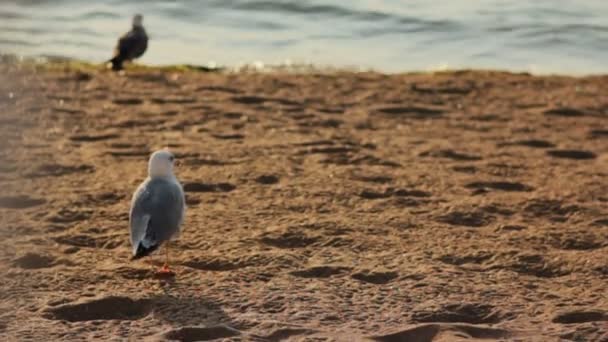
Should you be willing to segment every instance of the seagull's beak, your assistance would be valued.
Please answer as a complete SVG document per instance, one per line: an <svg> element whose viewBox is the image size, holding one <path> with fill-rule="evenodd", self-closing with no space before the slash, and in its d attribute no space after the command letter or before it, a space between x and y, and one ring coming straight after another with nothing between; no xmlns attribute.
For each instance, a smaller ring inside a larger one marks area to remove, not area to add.
<svg viewBox="0 0 608 342"><path fill-rule="evenodd" d="M182 165L182 164L181 160L175 160L174 162L174 166L178 167Z"/></svg>

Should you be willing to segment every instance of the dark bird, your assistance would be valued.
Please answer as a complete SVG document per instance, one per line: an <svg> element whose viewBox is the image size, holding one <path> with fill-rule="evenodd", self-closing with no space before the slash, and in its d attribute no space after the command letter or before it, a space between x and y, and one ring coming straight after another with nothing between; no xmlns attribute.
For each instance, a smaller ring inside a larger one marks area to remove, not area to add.
<svg viewBox="0 0 608 342"><path fill-rule="evenodd" d="M123 35L119 40L115 49L113 58L108 62L112 62L112 70L123 70L123 62L132 60L141 57L147 49L148 43L148 37L143 26L143 16L139 14L134 16L131 30Z"/></svg>

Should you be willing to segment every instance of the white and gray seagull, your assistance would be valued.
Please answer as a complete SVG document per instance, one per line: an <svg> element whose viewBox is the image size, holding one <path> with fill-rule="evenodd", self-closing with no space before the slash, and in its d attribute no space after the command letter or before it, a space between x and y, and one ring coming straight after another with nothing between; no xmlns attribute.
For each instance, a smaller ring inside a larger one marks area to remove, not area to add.
<svg viewBox="0 0 608 342"><path fill-rule="evenodd" d="M130 238L132 246L133 259L138 259L146 256L158 249L161 245L165 245L165 263L158 273L173 274L169 267L169 241L178 237L185 215L185 196L181 185L173 173L175 155L166 150L158 150L151 155L148 166L148 177L142 182L134 193L131 201L130 218Z"/></svg>

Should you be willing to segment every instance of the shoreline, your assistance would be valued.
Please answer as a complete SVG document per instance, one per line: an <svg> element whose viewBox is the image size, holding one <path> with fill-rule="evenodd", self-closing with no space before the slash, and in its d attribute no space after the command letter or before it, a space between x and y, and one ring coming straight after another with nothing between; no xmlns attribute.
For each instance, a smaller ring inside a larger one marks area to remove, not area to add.
<svg viewBox="0 0 608 342"><path fill-rule="evenodd" d="M329 74L334 73L373 73L390 76L428 74L455 74L465 72L500 73L538 77L564 77L577 78L600 77L608 76L608 72L604 73L575 73L571 74L563 73L535 73L523 70L468 68L445 69L441 68L434 70L412 70L396 72L385 72L373 69L353 66L349 67L325 66L320 66L312 64L288 64L266 65L260 62L254 62L237 66L182 64L154 65L140 64L136 61L127 65L125 71L175 71L186 72L255 73L290 73L294 74L319 73ZM58 56L20 56L13 54L0 54L0 65L13 65L28 66L45 70L67 70L94 71L112 71L107 69L105 63L97 63Z"/></svg>

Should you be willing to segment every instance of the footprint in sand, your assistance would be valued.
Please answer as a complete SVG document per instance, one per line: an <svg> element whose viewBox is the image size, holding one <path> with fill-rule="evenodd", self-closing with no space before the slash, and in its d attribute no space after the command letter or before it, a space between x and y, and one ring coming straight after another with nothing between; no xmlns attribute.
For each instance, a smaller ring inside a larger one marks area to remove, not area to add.
<svg viewBox="0 0 608 342"><path fill-rule="evenodd" d="M324 164L347 165L360 165L379 166L383 166L392 168L396 168L401 167L401 164L393 161L381 159L372 155L364 154L358 155L356 154L342 153L331 155L325 159L321 160L320 163Z"/></svg>
<svg viewBox="0 0 608 342"><path fill-rule="evenodd" d="M378 183L382 184L391 183L393 180L393 178L388 176L376 175L354 175L352 178L355 180L363 182L374 183Z"/></svg>
<svg viewBox="0 0 608 342"><path fill-rule="evenodd" d="M130 119L118 120L116 122L112 122L107 128L123 128L145 127L147 128L151 126L153 127L157 126L161 126L165 124L167 119L165 118L160 118L156 119L152 118L148 118L145 120L134 120Z"/></svg>
<svg viewBox="0 0 608 342"><path fill-rule="evenodd" d="M56 261L53 257L46 255L42 255L35 253L28 253L14 260L13 261L13 265L20 268L25 269L35 269L48 268L54 266Z"/></svg>
<svg viewBox="0 0 608 342"><path fill-rule="evenodd" d="M510 260L501 262L493 267L508 269L523 275L528 275L543 278L551 278L564 276L570 274L570 270L564 268L563 265L556 261L548 260L543 256L535 254L519 254Z"/></svg>
<svg viewBox="0 0 608 342"><path fill-rule="evenodd" d="M567 107L560 107L556 108L552 108L544 111L543 114L550 116L567 117L579 117L587 115L587 113L581 110L575 108Z"/></svg>
<svg viewBox="0 0 608 342"><path fill-rule="evenodd" d="M608 312L601 310L575 310L571 311L567 311L556 314L552 320L553 323L566 324L578 324L582 323L604 321L608 321Z"/></svg>
<svg viewBox="0 0 608 342"><path fill-rule="evenodd" d="M210 92L216 92L234 94L242 92L239 89L222 86L202 86L197 88L194 90L203 92L205 91Z"/></svg>
<svg viewBox="0 0 608 342"><path fill-rule="evenodd" d="M154 275L153 271L149 269L140 269L128 267L120 267L112 270L112 272L121 276L122 278L132 280L143 280L148 279Z"/></svg>
<svg viewBox="0 0 608 342"><path fill-rule="evenodd" d="M186 204L190 207L196 206L200 204L202 201L203 200L199 197L195 196L190 193L187 193L186 196Z"/></svg>
<svg viewBox="0 0 608 342"><path fill-rule="evenodd" d="M84 164L78 165L72 165L50 164L45 164L37 167L33 170L27 173L25 176L33 178L53 176L54 177L67 175L77 173L89 173L94 172L95 168L93 166Z"/></svg>
<svg viewBox="0 0 608 342"><path fill-rule="evenodd" d="M11 209L25 209L39 206L45 204L47 200L36 198L31 197L24 195L19 195L15 196L8 196L0 197L0 208Z"/></svg>
<svg viewBox="0 0 608 342"><path fill-rule="evenodd" d="M142 318L149 314L153 310L153 305L152 301L144 299L133 299L128 297L112 296L91 300L73 304L65 304L49 308L44 311L44 316L49 319L73 322L77 322L101 320L134 320Z"/></svg>
<svg viewBox="0 0 608 342"><path fill-rule="evenodd" d="M478 171L477 167L473 166L454 166L452 169L453 171L458 172L469 174L473 174L477 172Z"/></svg>
<svg viewBox="0 0 608 342"><path fill-rule="evenodd" d="M574 204L568 205L559 200L545 199L533 199L526 202L523 208L523 212L528 216L537 217L537 218L550 216L553 217L566 218L576 213L585 211L585 208Z"/></svg>
<svg viewBox="0 0 608 342"><path fill-rule="evenodd" d="M527 229L527 227L523 225L509 224L505 224L507 225L502 225L497 228L496 229L497 232L505 233L508 232L513 232L522 231Z"/></svg>
<svg viewBox="0 0 608 342"><path fill-rule="evenodd" d="M193 341L209 341L234 337L241 335L241 332L235 329L225 326L197 327L194 326L190 327L183 327L165 332L162 337L167 340L188 342Z"/></svg>
<svg viewBox="0 0 608 342"><path fill-rule="evenodd" d="M223 115L224 118L234 120L246 120L247 118L247 117L244 113L238 112L224 112Z"/></svg>
<svg viewBox="0 0 608 342"><path fill-rule="evenodd" d="M62 107L52 107L53 112L69 114L73 116L74 116L78 115L76 114L83 115L86 113L85 111L80 109L74 108L65 107L61 106Z"/></svg>
<svg viewBox="0 0 608 342"><path fill-rule="evenodd" d="M529 139L531 140L524 140L518 141L514 143L516 145L534 148L551 148L555 147L555 144L545 140L533 139Z"/></svg>
<svg viewBox="0 0 608 342"><path fill-rule="evenodd" d="M608 265L601 265L593 268L594 271L603 276L608 277Z"/></svg>
<svg viewBox="0 0 608 342"><path fill-rule="evenodd" d="M497 340L501 340L512 337L517 337L516 333L504 329L470 325L468 324L425 324L402 330L394 333L383 335L370 337L370 340L382 342L398 342L409 341L422 342L445 341L456 341L473 339L486 340L490 339Z"/></svg>
<svg viewBox="0 0 608 342"><path fill-rule="evenodd" d="M112 102L117 105L138 105L143 104L144 101L142 99L136 98L116 98L118 99L114 99Z"/></svg>
<svg viewBox="0 0 608 342"><path fill-rule="evenodd" d="M380 107L375 110L376 113L394 118L404 118L421 119L425 119L441 117L445 112L443 109L431 107L419 106L390 106L388 107Z"/></svg>
<svg viewBox="0 0 608 342"><path fill-rule="evenodd" d="M337 128L344 124L345 123L341 120L335 119L322 119L318 120L304 120L297 123L299 127L320 127L333 128Z"/></svg>
<svg viewBox="0 0 608 342"><path fill-rule="evenodd" d="M591 137L596 138L604 138L608 137L608 130L602 129L594 129L596 130L591 130L590 133Z"/></svg>
<svg viewBox="0 0 608 342"><path fill-rule="evenodd" d="M88 219L92 216L93 212L92 210L85 209L79 210L73 209L61 209L56 212L50 214L47 220L50 222L63 224L72 223L80 221L84 221Z"/></svg>
<svg viewBox="0 0 608 342"><path fill-rule="evenodd" d="M483 189L487 189L504 191L509 192L529 192L535 189L530 186L528 186L522 183L517 182L495 181L487 181L485 182L475 182L469 183L465 185L466 188L478 190Z"/></svg>
<svg viewBox="0 0 608 342"><path fill-rule="evenodd" d="M170 97L160 98L154 97L150 99L151 102L157 104L188 104L195 103L196 99L195 98L187 97Z"/></svg>
<svg viewBox="0 0 608 342"><path fill-rule="evenodd" d="M480 115L475 115L470 117L471 121L490 122L506 122L510 121L510 117L506 116L503 116L495 114L482 114Z"/></svg>
<svg viewBox="0 0 608 342"><path fill-rule="evenodd" d="M438 260L447 264L459 266L467 264L481 264L491 259L494 255L493 253L484 251L478 251L480 252L469 253L465 253L458 255L452 254L448 254L440 256Z"/></svg>
<svg viewBox="0 0 608 342"><path fill-rule="evenodd" d="M343 155L349 153L355 153L364 149L371 150L375 149L377 147L372 144L361 144L356 142L345 140L319 140L317 141L313 141L294 144L295 146L306 147L296 152L297 155L302 155L325 154L330 155L335 154L339 154Z"/></svg>
<svg viewBox="0 0 608 342"><path fill-rule="evenodd" d="M250 266L253 265L246 260L232 260L216 257L212 257L208 258L201 258L188 261L182 264L185 266L198 270L207 271L230 271Z"/></svg>
<svg viewBox="0 0 608 342"><path fill-rule="evenodd" d="M79 142L92 142L108 140L115 139L120 137L120 135L115 133L102 133L101 134L97 134L75 135L71 136L68 138L72 141Z"/></svg>
<svg viewBox="0 0 608 342"><path fill-rule="evenodd" d="M367 270L361 270L351 275L352 278L363 282L378 285L386 284L397 278L398 275L397 272L391 271Z"/></svg>
<svg viewBox="0 0 608 342"><path fill-rule="evenodd" d="M282 232L276 232L264 234L260 239L260 243L270 246L284 249L297 248L303 248L313 244L319 240L319 238L314 236L309 236L301 232L295 231L286 231Z"/></svg>
<svg viewBox="0 0 608 342"><path fill-rule="evenodd" d="M114 249L124 244L124 236L120 235L98 236L94 236L83 234L65 234L67 235L58 236L53 238L54 241L60 244L72 246L76 247L95 248L110 249Z"/></svg>
<svg viewBox="0 0 608 342"><path fill-rule="evenodd" d="M278 176L271 174L265 174L267 175L262 175L256 178L255 181L260 184L267 185L277 184L278 183L280 179Z"/></svg>
<svg viewBox="0 0 608 342"><path fill-rule="evenodd" d="M218 134L211 134L211 136L217 139L224 140L241 140L245 138L246 137L242 134L233 134L229 133L225 134L221 134L217 133Z"/></svg>
<svg viewBox="0 0 608 342"><path fill-rule="evenodd" d="M550 150L546 153L552 157L565 159L584 160L594 159L598 156L594 153L589 151L579 150Z"/></svg>
<svg viewBox="0 0 608 342"><path fill-rule="evenodd" d="M232 101L237 103L244 104L248 105L261 104L267 101L268 99L263 97L255 96L236 96L232 98Z"/></svg>
<svg viewBox="0 0 608 342"><path fill-rule="evenodd" d="M296 277L305 278L328 278L335 275L339 275L347 273L351 270L351 268L342 266L315 266L309 268L290 272L290 274Z"/></svg>
<svg viewBox="0 0 608 342"><path fill-rule="evenodd" d="M603 218L605 219L600 219L596 220L591 223L593 226L602 227L608 227L608 218Z"/></svg>
<svg viewBox="0 0 608 342"><path fill-rule="evenodd" d="M475 83L465 84L452 84L452 82L443 82L439 84L420 84L414 83L410 89L415 92L427 94L445 94L466 95L476 89Z"/></svg>
<svg viewBox="0 0 608 342"><path fill-rule="evenodd" d="M276 264L286 268L294 263L290 255L286 254L274 255L276 254L256 254L254 255L249 255L229 258L224 256L219 256L197 257L191 259L181 264L185 266L196 270L218 272L222 272L236 270L251 267L266 267L272 264Z"/></svg>
<svg viewBox="0 0 608 342"><path fill-rule="evenodd" d="M386 191L381 192L365 189L367 190L364 190L359 193L359 197L370 200L383 199L388 198L392 196L392 194Z"/></svg>
<svg viewBox="0 0 608 342"><path fill-rule="evenodd" d="M486 213L482 211L453 211L448 213L437 218L438 222L446 223L452 225L459 226L472 227L476 228L486 226L495 221L495 217Z"/></svg>
<svg viewBox="0 0 608 342"><path fill-rule="evenodd" d="M86 205L93 205L95 206L104 205L106 206L115 204L120 202L126 198L126 194L121 194L119 190L112 192L106 192L91 194L87 194L83 196L80 202Z"/></svg>
<svg viewBox="0 0 608 342"><path fill-rule="evenodd" d="M601 239L597 236L591 235L584 236L558 236L551 239L550 243L553 248L564 250L573 250L584 251L598 249L604 247L603 239Z"/></svg>
<svg viewBox="0 0 608 342"><path fill-rule="evenodd" d="M312 329L302 328L277 328L271 330L266 334L259 337L263 341L271 341L275 342L284 341L293 341L291 340L300 341L308 341L305 336L314 334L318 332L318 331ZM320 338L322 339L310 339L310 341L325 341L331 339Z"/></svg>
<svg viewBox="0 0 608 342"><path fill-rule="evenodd" d="M213 183L191 182L186 182L183 186L184 191L187 192L230 192L236 189L235 185L228 183Z"/></svg>
<svg viewBox="0 0 608 342"><path fill-rule="evenodd" d="M374 199L380 199L392 197L409 197L424 198L432 196L430 193L424 191L413 189L410 190L406 189L400 189L388 188L383 191L376 191L367 189L360 192L359 195L361 198L373 200Z"/></svg>
<svg viewBox="0 0 608 342"><path fill-rule="evenodd" d="M444 149L440 150L434 150L423 152L418 155L421 157L425 157L444 158L451 159L457 161L477 161L482 160L482 157L475 155L458 152L454 151L450 149Z"/></svg>
<svg viewBox="0 0 608 342"><path fill-rule="evenodd" d="M487 324L495 324L504 320L509 315L505 315L489 304L471 303L456 303L454 304L447 304L436 310L426 311L428 310L417 311L412 314L412 320L415 322L426 323L430 322L453 323Z"/></svg>

